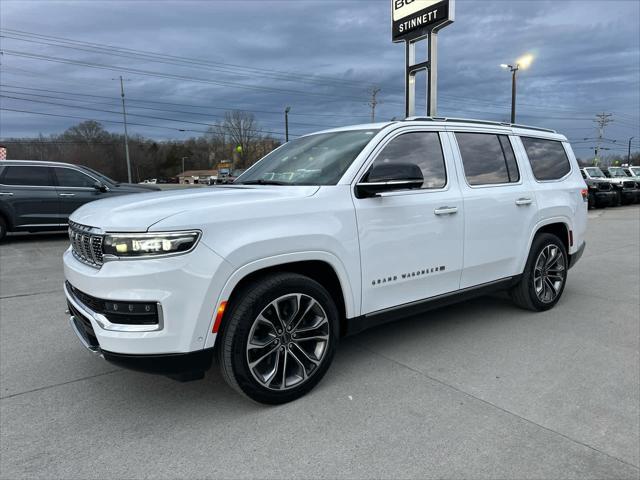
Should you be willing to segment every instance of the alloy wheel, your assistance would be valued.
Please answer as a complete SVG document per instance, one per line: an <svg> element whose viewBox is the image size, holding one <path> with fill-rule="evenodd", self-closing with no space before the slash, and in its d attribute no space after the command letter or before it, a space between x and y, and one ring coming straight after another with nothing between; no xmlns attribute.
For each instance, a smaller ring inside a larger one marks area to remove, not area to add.
<svg viewBox="0 0 640 480"><path fill-rule="evenodd" d="M534 272L534 286L536 294L539 300L544 303L549 303L553 302L561 291L566 278L566 268L564 255L559 246L551 244L544 247L536 260Z"/></svg>
<svg viewBox="0 0 640 480"><path fill-rule="evenodd" d="M319 302L309 295L298 293L294 293L277 298L268 304L255 319L250 330L246 350L247 364L252 375L262 386L272 390L287 390L299 386L308 380L318 369L328 349L330 338L329 319Z"/></svg>

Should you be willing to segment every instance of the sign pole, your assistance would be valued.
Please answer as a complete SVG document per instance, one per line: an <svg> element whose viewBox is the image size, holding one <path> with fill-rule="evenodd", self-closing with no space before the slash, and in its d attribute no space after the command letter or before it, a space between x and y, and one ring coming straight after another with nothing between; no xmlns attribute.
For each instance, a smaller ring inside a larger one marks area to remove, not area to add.
<svg viewBox="0 0 640 480"><path fill-rule="evenodd" d="M429 67L427 72L428 74L427 97L427 115L434 118L437 114L437 85L438 79L437 64L437 43L438 35L436 31L432 31L429 35L428 42Z"/></svg>
<svg viewBox="0 0 640 480"><path fill-rule="evenodd" d="M455 0L391 0L392 12L391 20L392 26L392 41L405 43L405 116L411 117L416 115L416 74L421 71L426 71L427 76L426 87L426 114L434 118L437 114L437 87L438 75L437 66L438 60L437 51L438 31L454 22ZM424 62L416 63L416 43L426 39L428 59Z"/></svg>

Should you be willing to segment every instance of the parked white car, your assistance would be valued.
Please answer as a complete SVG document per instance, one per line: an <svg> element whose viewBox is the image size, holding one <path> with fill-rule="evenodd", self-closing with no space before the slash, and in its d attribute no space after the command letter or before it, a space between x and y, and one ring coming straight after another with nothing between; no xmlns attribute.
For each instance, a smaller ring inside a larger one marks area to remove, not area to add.
<svg viewBox="0 0 640 480"><path fill-rule="evenodd" d="M85 346L115 364L186 380L202 377L216 354L226 381L236 390L259 402L274 404L295 400L313 388L327 371L342 336L407 315L496 290L507 289L517 305L537 312L551 308L561 299L569 269L582 255L587 221L587 190L567 138L550 130L480 121L416 118L403 121L346 127L304 136L279 147L240 176L234 184L205 190L170 191L95 202L76 210L70 221L71 247L64 253L65 287L73 328Z"/></svg>

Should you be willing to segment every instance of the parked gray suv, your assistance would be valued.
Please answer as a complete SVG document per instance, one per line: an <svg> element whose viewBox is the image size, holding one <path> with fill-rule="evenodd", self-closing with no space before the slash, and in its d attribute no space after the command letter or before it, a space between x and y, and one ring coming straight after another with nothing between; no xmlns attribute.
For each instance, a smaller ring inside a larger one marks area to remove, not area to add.
<svg viewBox="0 0 640 480"><path fill-rule="evenodd" d="M91 201L118 195L146 192L159 189L156 187L119 183L87 167L63 163L19 160L0 161L0 241L10 231L38 231L67 229L69 215L79 207Z"/></svg>

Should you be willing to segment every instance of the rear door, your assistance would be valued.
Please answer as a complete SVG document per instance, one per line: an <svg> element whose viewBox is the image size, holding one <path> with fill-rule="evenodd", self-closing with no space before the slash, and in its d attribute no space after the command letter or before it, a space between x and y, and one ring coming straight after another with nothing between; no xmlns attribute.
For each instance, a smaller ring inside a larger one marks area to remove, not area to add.
<svg viewBox="0 0 640 480"><path fill-rule="evenodd" d="M404 129L387 137L375 150L369 163L356 181L365 181L373 164L413 163L420 167L425 179L421 189L388 192L372 198L354 198L361 253L362 289L362 313L367 314L458 290L462 265L463 220L464 215L461 195L456 178L450 147L445 134L429 130Z"/></svg>
<svg viewBox="0 0 640 480"><path fill-rule="evenodd" d="M57 193L59 201L60 216L67 222L70 215L78 208L88 202L102 198L103 195L101 191L94 186L98 183L98 180L79 170L71 167L55 167L54 172L57 183Z"/></svg>
<svg viewBox="0 0 640 480"><path fill-rule="evenodd" d="M38 165L14 165L6 165L0 173L0 200L2 209L9 217L14 228L25 228L34 227L45 228L49 227L54 228L58 227L60 223L58 211L58 199L51 167Z"/></svg>
<svg viewBox="0 0 640 480"><path fill-rule="evenodd" d="M537 205L530 179L522 173L524 169L518 164L513 143L515 139L506 133L459 131L452 135L452 141L457 144L460 162L459 177L465 207L464 260L461 288L476 286L517 275L527 250L530 233L537 222Z"/></svg>

